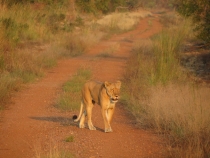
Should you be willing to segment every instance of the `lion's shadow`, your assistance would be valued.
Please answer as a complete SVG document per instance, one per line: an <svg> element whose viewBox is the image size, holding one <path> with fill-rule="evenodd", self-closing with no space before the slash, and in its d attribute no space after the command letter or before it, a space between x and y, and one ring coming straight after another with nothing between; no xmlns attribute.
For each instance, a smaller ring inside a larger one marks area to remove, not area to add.
<svg viewBox="0 0 210 158"><path fill-rule="evenodd" d="M78 123L74 122L72 118L64 117L55 116L43 117L34 116L29 118L31 118L31 119L43 121L55 122L59 123L64 126L69 126L67 125L74 126L78 126Z"/></svg>
<svg viewBox="0 0 210 158"><path fill-rule="evenodd" d="M72 118L64 117L56 116L42 117L34 116L29 118L31 118L31 119L43 121L55 122L59 123L64 126L77 126L78 128L78 122L74 122ZM96 127L96 130L99 131L104 132L104 130L100 128ZM85 128L88 129L87 126L87 124Z"/></svg>

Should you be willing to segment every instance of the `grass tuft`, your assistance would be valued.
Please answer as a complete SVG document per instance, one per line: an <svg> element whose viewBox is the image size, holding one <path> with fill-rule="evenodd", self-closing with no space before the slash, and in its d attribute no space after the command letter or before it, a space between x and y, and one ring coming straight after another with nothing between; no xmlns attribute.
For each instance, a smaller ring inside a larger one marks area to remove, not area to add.
<svg viewBox="0 0 210 158"><path fill-rule="evenodd" d="M49 151L47 153L43 153L40 151L36 151L36 153L35 158L74 158L75 156L71 153L69 151L63 150L57 147L51 147Z"/></svg>
<svg viewBox="0 0 210 158"><path fill-rule="evenodd" d="M65 141L66 142L73 142L74 140L74 136L70 136L66 138Z"/></svg>
<svg viewBox="0 0 210 158"><path fill-rule="evenodd" d="M78 110L80 106L81 100L81 91L82 87L86 81L90 79L91 75L91 74L90 70L84 69L79 69L76 75L75 75L68 81L63 85L63 91L59 98L57 103L56 106L58 108L65 111L67 110L70 111Z"/></svg>
<svg viewBox="0 0 210 158"><path fill-rule="evenodd" d="M148 11L147 11L141 10L143 11L135 12L131 12L133 13L128 12L124 13L114 13L109 15L103 16L105 17L97 21L97 25L98 23L102 28L108 32L114 33L118 33L128 31L132 29L139 23L139 19L142 18L153 15Z"/></svg>

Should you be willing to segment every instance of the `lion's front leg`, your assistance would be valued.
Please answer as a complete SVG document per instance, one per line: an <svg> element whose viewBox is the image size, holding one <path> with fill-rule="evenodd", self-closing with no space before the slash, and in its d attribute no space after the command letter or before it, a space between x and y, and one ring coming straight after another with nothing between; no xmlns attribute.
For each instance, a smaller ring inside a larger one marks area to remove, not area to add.
<svg viewBox="0 0 210 158"><path fill-rule="evenodd" d="M108 119L108 115L107 111L108 113L107 109L103 109L102 107L102 115L104 120L105 128L105 132L112 132L112 131L109 120Z"/></svg>
<svg viewBox="0 0 210 158"><path fill-rule="evenodd" d="M111 124L111 120L112 120L115 108L111 108L107 110L107 113L108 123Z"/></svg>

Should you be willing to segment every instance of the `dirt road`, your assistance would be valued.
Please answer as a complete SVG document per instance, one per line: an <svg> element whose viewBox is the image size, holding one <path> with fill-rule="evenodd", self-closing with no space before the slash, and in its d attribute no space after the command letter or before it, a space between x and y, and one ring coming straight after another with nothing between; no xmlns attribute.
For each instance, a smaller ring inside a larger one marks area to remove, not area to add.
<svg viewBox="0 0 210 158"><path fill-rule="evenodd" d="M122 78L123 71L125 66L127 57L130 55L132 46L136 40L148 38L161 30L161 26L157 18L149 17L141 20L138 26L135 30L129 32L114 36L110 39L99 43L88 50L86 54L78 57L59 61L58 66L48 71L45 77L35 83L29 85L12 97L11 102L7 109L1 113L0 128L0 158L24 158L39 157L39 153L59 150L72 152L75 157L84 158L95 158L99 157L106 158L137 158L164 157L164 153L165 149L163 140L154 133L140 129L135 126L135 119L124 109L122 105L118 104L117 105L112 124L113 133L103 133L104 126L99 106L93 107L93 123L97 129L96 131L91 131L87 129L79 129L77 125L72 122L71 118L74 113L68 112L62 112L52 106L59 94L62 84L69 79L81 67L89 67L93 74L93 79L103 81L114 81ZM112 46L114 43L120 47L114 52L112 56L105 58L96 56L104 50ZM74 142L66 142L65 139L70 136L74 137ZM149 25L148 20L152 21L152 25Z"/></svg>

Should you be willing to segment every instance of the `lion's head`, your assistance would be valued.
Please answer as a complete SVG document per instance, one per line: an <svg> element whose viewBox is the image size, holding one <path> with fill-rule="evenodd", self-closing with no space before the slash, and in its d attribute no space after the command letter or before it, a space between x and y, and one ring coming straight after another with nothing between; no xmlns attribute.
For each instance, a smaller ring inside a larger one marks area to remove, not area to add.
<svg viewBox="0 0 210 158"><path fill-rule="evenodd" d="M104 84L107 94L110 98L110 101L113 102L113 103L118 101L120 96L120 94L121 82L119 81L115 82L117 83L112 83L105 81Z"/></svg>

